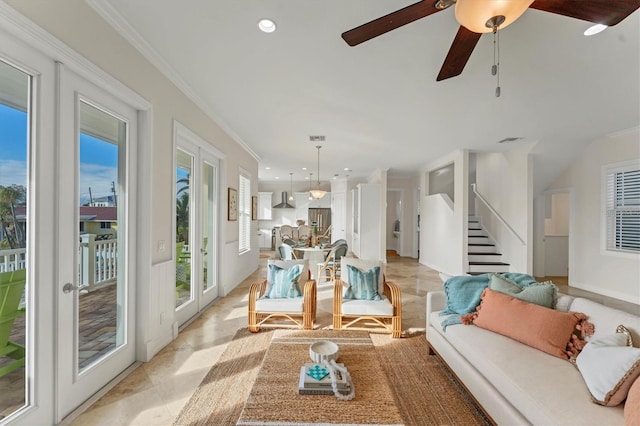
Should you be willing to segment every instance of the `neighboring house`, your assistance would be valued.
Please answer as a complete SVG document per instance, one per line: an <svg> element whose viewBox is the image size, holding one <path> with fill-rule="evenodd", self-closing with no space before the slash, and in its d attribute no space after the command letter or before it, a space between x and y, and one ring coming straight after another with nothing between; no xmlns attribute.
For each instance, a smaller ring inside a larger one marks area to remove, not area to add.
<svg viewBox="0 0 640 426"><path fill-rule="evenodd" d="M117 229L117 207L94 207L82 206L79 208L80 220L80 233L83 234L85 233L98 235L102 236L107 235L115 236Z"/></svg>

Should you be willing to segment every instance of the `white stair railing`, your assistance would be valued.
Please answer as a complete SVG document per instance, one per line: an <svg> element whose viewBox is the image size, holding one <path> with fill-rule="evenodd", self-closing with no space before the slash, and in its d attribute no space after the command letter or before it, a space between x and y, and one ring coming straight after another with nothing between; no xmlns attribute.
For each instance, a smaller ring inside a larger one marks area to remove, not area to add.
<svg viewBox="0 0 640 426"><path fill-rule="evenodd" d="M506 221L489 203L477 190L475 182L474 184L471 184L472 189L477 198L481 201L498 220L505 226L507 230L519 240L522 245L526 245L525 241L521 238L518 234Z"/></svg>

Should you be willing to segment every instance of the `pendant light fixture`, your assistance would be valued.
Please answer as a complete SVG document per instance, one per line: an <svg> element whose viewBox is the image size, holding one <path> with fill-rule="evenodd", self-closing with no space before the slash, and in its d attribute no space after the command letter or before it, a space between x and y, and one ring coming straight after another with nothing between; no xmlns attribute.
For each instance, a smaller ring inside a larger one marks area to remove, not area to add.
<svg viewBox="0 0 640 426"><path fill-rule="evenodd" d="M290 193L288 199L289 201L293 201L294 197L293 196L292 181L292 177L293 173L291 171L290 174Z"/></svg>
<svg viewBox="0 0 640 426"><path fill-rule="evenodd" d="M312 177L312 173L309 173L309 195L308 199L309 201L313 200L313 196L311 194L311 185Z"/></svg>
<svg viewBox="0 0 640 426"><path fill-rule="evenodd" d="M321 146L317 144L316 149L317 147L317 169L318 173L317 182L317 188L313 190L310 191L311 194L313 198L317 199L321 199L326 193L326 191L320 189L320 174L319 170L320 164L320 150Z"/></svg>

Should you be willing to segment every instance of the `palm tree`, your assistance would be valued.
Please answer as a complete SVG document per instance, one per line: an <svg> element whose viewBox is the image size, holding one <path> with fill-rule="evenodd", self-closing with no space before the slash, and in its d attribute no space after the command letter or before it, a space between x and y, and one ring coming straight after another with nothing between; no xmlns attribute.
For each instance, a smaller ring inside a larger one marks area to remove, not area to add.
<svg viewBox="0 0 640 426"><path fill-rule="evenodd" d="M184 192L176 199L176 235L178 241L183 241L188 245L189 229L189 192Z"/></svg>
<svg viewBox="0 0 640 426"><path fill-rule="evenodd" d="M26 239L22 228L18 223L15 209L17 205L24 205L26 197L26 188L21 185L13 185L5 187L0 185L0 221L8 243L11 248L22 248L26 247ZM13 243L9 232L11 229L13 232Z"/></svg>

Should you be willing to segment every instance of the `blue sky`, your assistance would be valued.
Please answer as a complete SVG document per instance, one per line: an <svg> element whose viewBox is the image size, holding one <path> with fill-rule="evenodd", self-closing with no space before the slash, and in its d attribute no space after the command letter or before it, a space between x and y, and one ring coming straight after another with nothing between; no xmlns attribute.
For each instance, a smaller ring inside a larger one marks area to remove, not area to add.
<svg viewBox="0 0 640 426"><path fill-rule="evenodd" d="M27 113L0 104L0 185L5 186L14 184L26 186L27 180L26 158L27 154ZM117 158L118 146L101 140L85 134L81 134L80 141L80 198L81 204L89 199L89 186L94 198L111 194L111 182L117 182Z"/></svg>

